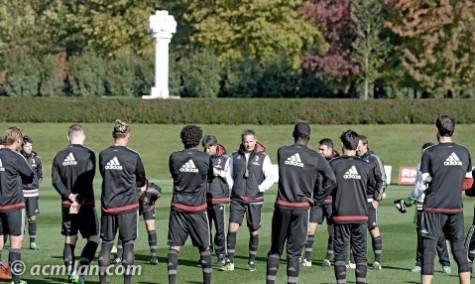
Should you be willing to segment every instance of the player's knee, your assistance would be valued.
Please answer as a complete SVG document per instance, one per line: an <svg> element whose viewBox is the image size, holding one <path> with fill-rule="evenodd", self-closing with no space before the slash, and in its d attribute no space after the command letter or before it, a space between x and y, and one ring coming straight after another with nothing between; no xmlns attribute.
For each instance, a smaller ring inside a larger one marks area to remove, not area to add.
<svg viewBox="0 0 475 284"><path fill-rule="evenodd" d="M88 237L88 241L93 242L98 244L100 241L99 237L98 235L95 235Z"/></svg>
<svg viewBox="0 0 475 284"><path fill-rule="evenodd" d="M171 250L177 253L177 255L180 251L181 247L179 246L171 246L169 247L169 251Z"/></svg>
<svg viewBox="0 0 475 284"><path fill-rule="evenodd" d="M65 238L65 242L66 244L70 244L75 245L77 241L77 235L72 235L70 236L66 236Z"/></svg>
<svg viewBox="0 0 475 284"><path fill-rule="evenodd" d="M254 230L251 229L250 234L253 236L257 236L259 234L259 230L258 229Z"/></svg>
<svg viewBox="0 0 475 284"><path fill-rule="evenodd" d="M380 236L380 231L378 226L376 225L370 229L370 232L372 236L373 237L375 238Z"/></svg>
<svg viewBox="0 0 475 284"><path fill-rule="evenodd" d="M231 222L229 227L229 231L235 233L233 232L237 232L239 228L239 224Z"/></svg>
<svg viewBox="0 0 475 284"><path fill-rule="evenodd" d="M307 235L315 235L316 230L318 225L317 223L309 223L308 226Z"/></svg>

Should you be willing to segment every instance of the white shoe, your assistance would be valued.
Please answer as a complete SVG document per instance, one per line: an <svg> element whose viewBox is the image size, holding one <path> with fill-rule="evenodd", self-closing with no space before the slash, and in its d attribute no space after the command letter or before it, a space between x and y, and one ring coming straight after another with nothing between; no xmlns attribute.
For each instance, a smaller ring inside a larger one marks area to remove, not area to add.
<svg viewBox="0 0 475 284"><path fill-rule="evenodd" d="M442 266L442 272L446 274L451 274L451 267L449 266Z"/></svg>
<svg viewBox="0 0 475 284"><path fill-rule="evenodd" d="M324 259L322 263L322 266L325 267L331 267L331 263L329 259Z"/></svg>
<svg viewBox="0 0 475 284"><path fill-rule="evenodd" d="M382 267L380 263L376 261L373 263L373 270L382 270Z"/></svg>
<svg viewBox="0 0 475 284"><path fill-rule="evenodd" d="M346 263L346 268L349 269L356 269L356 264L351 262L352 261L348 261L347 265Z"/></svg>
<svg viewBox="0 0 475 284"><path fill-rule="evenodd" d="M234 271L234 263L228 262L227 261L226 265L225 265L219 269L222 271Z"/></svg>
<svg viewBox="0 0 475 284"><path fill-rule="evenodd" d="M421 266L419 266L415 265L410 271L415 273L420 272L421 272Z"/></svg>
<svg viewBox="0 0 475 284"><path fill-rule="evenodd" d="M302 266L305 267L312 267L312 261L310 261L304 258L301 263Z"/></svg>

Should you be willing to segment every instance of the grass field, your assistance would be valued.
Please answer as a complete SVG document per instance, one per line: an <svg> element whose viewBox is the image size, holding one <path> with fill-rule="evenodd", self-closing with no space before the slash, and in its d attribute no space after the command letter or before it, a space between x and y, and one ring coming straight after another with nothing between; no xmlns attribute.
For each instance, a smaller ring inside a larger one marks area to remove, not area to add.
<svg viewBox="0 0 475 284"><path fill-rule="evenodd" d="M134 283L166 283L166 240L169 206L171 194L171 182L167 168L168 156L171 151L180 149L179 132L181 126L163 125L133 125L133 137L130 146L141 153L149 178L159 183L165 191L158 203L157 224L160 263L157 267L148 264L148 245L144 226L140 225L139 237L136 243L136 263L143 265L143 274L134 278ZM32 136L36 150L44 160L46 171L46 177L41 187L38 241L41 251L23 250L23 258L27 266L35 264L62 264L63 239L60 233L60 206L59 197L51 185L50 173L51 161L55 153L66 144L67 124L21 124L28 135ZM392 185L388 190L388 198L383 201L380 213L380 221L383 238L383 271L368 271L368 283L418 283L420 275L407 271L414 264L415 250L415 226L413 222L413 212L403 215L398 213L392 206L392 200L408 195L410 188ZM370 144L386 163L392 165L396 169L401 165L415 165L419 158L419 148L422 143L434 140L435 134L433 127L425 125L357 125L350 128L369 136ZM238 234L236 272L227 272L213 271L213 283L263 283L265 279L265 258L270 245L270 224L276 190L275 186L267 193L263 213L260 245L256 272L247 272L247 249L248 235L247 228L242 228ZM301 269L300 283L334 283L333 270L319 266L323 257L326 244L326 231L319 228L314 248L314 267ZM267 147L269 153L274 160L277 147L283 144L291 143L290 134L293 126L252 126L258 132L258 137ZM201 269L196 266L198 257L198 251L189 244L182 249L178 271L178 283L201 283ZM110 145L111 125L101 124L85 124L88 138L87 145L98 151ZM204 132L216 134L229 151L237 147L241 130L251 126L208 126L203 126ZM320 138L329 137L336 139L341 132L351 126L314 126L312 147L316 147L316 143ZM475 149L475 125L459 125L456 131L456 140L471 149ZM24 279L32 283L66 283L66 276L45 276L41 277L25 274ZM452 266L453 275L442 275L438 264L434 283L457 283L455 262ZM466 227L472 223L474 200L465 199ZM277 283L285 283L285 261L282 260ZM95 178L96 198L99 198L100 178ZM349 283L354 283L353 271L348 271ZM88 277L87 282L98 283L97 277ZM121 278L110 278L111 283L121 283ZM369 259L372 263L372 252L369 248ZM77 247L82 247L84 242L80 241ZM4 251L3 257L4 261L8 252ZM3 129L10 125L0 124ZM25 240L25 247L29 244Z"/></svg>

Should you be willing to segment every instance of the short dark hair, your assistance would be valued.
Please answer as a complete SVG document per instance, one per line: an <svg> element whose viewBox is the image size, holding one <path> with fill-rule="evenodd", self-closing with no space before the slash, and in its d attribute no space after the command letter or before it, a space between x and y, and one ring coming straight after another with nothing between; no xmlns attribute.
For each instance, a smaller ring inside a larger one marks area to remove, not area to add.
<svg viewBox="0 0 475 284"><path fill-rule="evenodd" d="M350 129L350 130L345 131L341 134L340 139L345 149L350 150L356 150L358 146L358 143L360 139L360 137L357 133Z"/></svg>
<svg viewBox="0 0 475 284"><path fill-rule="evenodd" d="M455 128L455 123L454 119L447 115L441 115L437 118L436 122L436 126L438 130L439 135L442 136L450 137L453 135Z"/></svg>
<svg viewBox="0 0 475 284"><path fill-rule="evenodd" d="M75 123L71 125L70 126L68 130L68 137L71 138L72 134L76 132L82 132L84 131L81 125L76 123Z"/></svg>
<svg viewBox="0 0 475 284"><path fill-rule="evenodd" d="M22 144L24 145L28 143L33 144L33 140L28 136L24 136L23 138L23 142Z"/></svg>
<svg viewBox="0 0 475 284"><path fill-rule="evenodd" d="M294 139L309 139L310 137L311 129L308 123L304 122L299 122L294 125L293 135Z"/></svg>
<svg viewBox="0 0 475 284"><path fill-rule="evenodd" d="M423 144L421 149L424 150L429 147L434 145L434 143L430 142L425 143Z"/></svg>
<svg viewBox="0 0 475 284"><path fill-rule="evenodd" d="M329 148L334 148L334 144L332 140L333 139L328 138L324 138L319 141L319 145L325 145Z"/></svg>
<svg viewBox="0 0 475 284"><path fill-rule="evenodd" d="M112 135L114 139L126 137L129 132L130 134L130 126L125 122L119 119L118 118L115 122L113 130Z"/></svg>
<svg viewBox="0 0 475 284"><path fill-rule="evenodd" d="M359 135L359 140L361 140L364 145L368 145L368 139L367 137L363 135Z"/></svg>
<svg viewBox="0 0 475 284"><path fill-rule="evenodd" d="M218 141L216 137L217 136L211 135L205 135L202 141L202 145L203 147L207 147L213 145L217 145Z"/></svg>
<svg viewBox="0 0 475 284"><path fill-rule="evenodd" d="M246 129L246 131L245 129L241 135L241 140L244 140L244 137L247 136L251 135L255 137L256 135L255 131L250 129Z"/></svg>
<svg viewBox="0 0 475 284"><path fill-rule="evenodd" d="M192 148L198 146L202 137L202 132L201 128L195 125L186 125L181 131L180 135L183 145L184 143L185 148Z"/></svg>

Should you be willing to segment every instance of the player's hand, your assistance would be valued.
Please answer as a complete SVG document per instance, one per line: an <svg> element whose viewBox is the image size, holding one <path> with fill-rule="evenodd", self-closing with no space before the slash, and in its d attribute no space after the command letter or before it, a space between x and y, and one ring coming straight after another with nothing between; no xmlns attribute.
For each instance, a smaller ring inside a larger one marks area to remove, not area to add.
<svg viewBox="0 0 475 284"><path fill-rule="evenodd" d="M372 201L372 204L375 209L377 209L379 206L379 202L377 201Z"/></svg>
<svg viewBox="0 0 475 284"><path fill-rule="evenodd" d="M220 170L216 169L217 168L213 168L213 175L217 177L218 176L220 176Z"/></svg>
<svg viewBox="0 0 475 284"><path fill-rule="evenodd" d="M69 209L69 214L78 214L79 212L79 208L80 210L81 205L75 201L75 202L72 203Z"/></svg>
<svg viewBox="0 0 475 284"><path fill-rule="evenodd" d="M69 193L68 199L70 199L73 203L77 201L76 200L78 194L75 194L71 193L70 195Z"/></svg>
<svg viewBox="0 0 475 284"><path fill-rule="evenodd" d="M394 201L394 205L399 212L402 213L406 213L407 209L407 207L404 201L404 199L399 199Z"/></svg>

